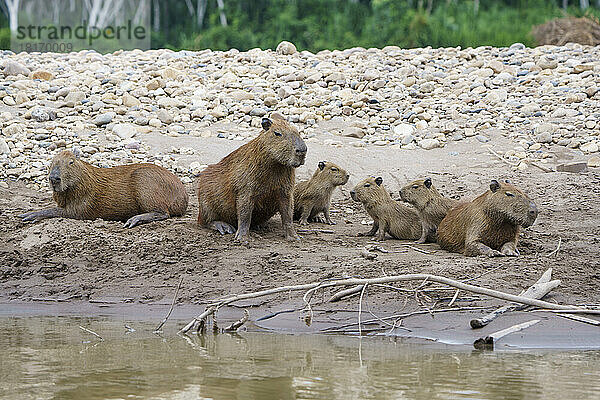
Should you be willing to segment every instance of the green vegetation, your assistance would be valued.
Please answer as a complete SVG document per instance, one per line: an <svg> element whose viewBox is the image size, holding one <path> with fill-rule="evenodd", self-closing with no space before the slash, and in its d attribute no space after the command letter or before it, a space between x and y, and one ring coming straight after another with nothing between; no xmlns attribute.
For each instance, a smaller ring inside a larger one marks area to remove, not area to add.
<svg viewBox="0 0 600 400"><path fill-rule="evenodd" d="M543 23L553 18L565 15L561 0L330 0L224 0L224 13L228 25L223 27L216 1L204 1L207 7L199 25L196 6L200 0L152 1L153 6L158 5L158 13L152 10L153 19L152 46L156 48L189 49L194 50L208 48L219 50L234 48L246 50L256 47L273 48L282 40L290 40L301 50L318 51L324 49L359 47L383 47L390 44L405 47L423 47L478 46L483 45L506 46L518 41L530 46L536 45L530 34L532 26ZM0 48L8 48L11 42L6 18L3 14L0 18ZM583 15L579 0L570 0L568 13L577 16ZM597 8L586 9L587 14L600 15ZM600 6L600 0L591 3Z"/></svg>

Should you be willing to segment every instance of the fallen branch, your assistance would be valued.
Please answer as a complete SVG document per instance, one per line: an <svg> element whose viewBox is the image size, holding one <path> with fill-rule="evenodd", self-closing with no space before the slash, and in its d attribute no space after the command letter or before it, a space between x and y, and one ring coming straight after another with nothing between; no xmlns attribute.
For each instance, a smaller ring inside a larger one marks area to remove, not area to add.
<svg viewBox="0 0 600 400"><path fill-rule="evenodd" d="M530 164L535 167L541 170L546 173L550 173L554 171L553 170L549 168L532 161L531 160Z"/></svg>
<svg viewBox="0 0 600 400"><path fill-rule="evenodd" d="M179 333L184 333L190 330L195 324L213 313L219 308L238 301L286 292L311 290L318 288L325 288L339 286L349 286L379 284L384 284L393 282L417 280L426 282L429 281L444 284L455 288L496 298L511 302L520 303L547 309L564 310L578 309L578 307L570 305L562 305L516 295L514 295L483 287L476 286L440 276L428 274L403 274L405 275L388 276L376 278L346 278L306 284L285 286L254 292L226 297L217 302L207 306L206 310L181 329Z"/></svg>
<svg viewBox="0 0 600 400"><path fill-rule="evenodd" d="M249 318L249 314L247 310L244 310L244 314L239 320L234 322L223 330L225 332L235 332L247 322Z"/></svg>
<svg viewBox="0 0 600 400"><path fill-rule="evenodd" d="M519 296L531 299L541 299L549 292L557 287L562 282L559 280L555 280L551 281L552 268L548 268L535 284L520 293ZM521 310L527 307L527 305L520 304L522 305L506 305L497 309L481 318L470 320L470 326L474 329L482 328L501 315L508 312Z"/></svg>
<svg viewBox="0 0 600 400"><path fill-rule="evenodd" d="M600 315L600 309L592 309L577 308L573 309L566 309L562 310L550 309L536 309L532 311L539 312L550 312L555 313L576 314L581 314Z"/></svg>
<svg viewBox="0 0 600 400"><path fill-rule="evenodd" d="M594 319L583 317L578 315L574 315L559 313L558 316L569 319L589 324L596 326L600 326L600 321Z"/></svg>
<svg viewBox="0 0 600 400"><path fill-rule="evenodd" d="M97 337L100 341L104 341L104 339L98 334L93 331L86 328L82 326L79 326L80 329Z"/></svg>
<svg viewBox="0 0 600 400"><path fill-rule="evenodd" d="M361 292L363 285L359 285L352 288L346 289L338 292L331 296L328 302L336 302L348 296L355 295Z"/></svg>
<svg viewBox="0 0 600 400"><path fill-rule="evenodd" d="M178 294L180 288L184 277L182 275L181 277L178 285L169 310L167 314L160 324L159 325L154 331L154 333L160 332L160 330L164 325L167 321L171 314L174 308L174 307Z"/></svg>
<svg viewBox="0 0 600 400"><path fill-rule="evenodd" d="M329 234L333 234L337 233L333 230L327 229L297 229L296 232L299 233L305 233L303 234L312 233L319 233Z"/></svg>
<svg viewBox="0 0 600 400"><path fill-rule="evenodd" d="M560 249L562 240L561 237L559 237L558 244L555 250L554 250L547 255L547 257L551 257L557 254Z"/></svg>
<svg viewBox="0 0 600 400"><path fill-rule="evenodd" d="M503 337L508 335L522 330L532 326L540 322L540 320L533 320L523 323L517 324L503 330L493 333L489 335L484 338L480 338L475 341L473 345L476 349L481 350L485 349L492 350L494 349L495 342L496 342Z"/></svg>
<svg viewBox="0 0 600 400"><path fill-rule="evenodd" d="M516 167L520 164L518 163L513 163L507 160L499 154L492 149L488 147L488 151L502 161L507 164L513 167Z"/></svg>

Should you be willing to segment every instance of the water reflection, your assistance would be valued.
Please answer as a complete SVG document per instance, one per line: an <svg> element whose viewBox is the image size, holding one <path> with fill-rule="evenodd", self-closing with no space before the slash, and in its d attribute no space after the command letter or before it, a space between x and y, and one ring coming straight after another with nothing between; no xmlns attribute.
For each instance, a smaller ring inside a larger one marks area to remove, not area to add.
<svg viewBox="0 0 600 400"><path fill-rule="evenodd" d="M461 348L407 344L394 339L364 338L359 358L359 339L347 337L245 333L240 335L192 336L185 339L168 332L162 337L151 334L154 324L126 322L137 330L128 333L122 320L61 317L0 318L0 396L9 399L115 399L130 398L175 399L202 398L225 399L449 399L600 398L600 351L479 352ZM103 335L103 342L79 329L79 324Z"/></svg>

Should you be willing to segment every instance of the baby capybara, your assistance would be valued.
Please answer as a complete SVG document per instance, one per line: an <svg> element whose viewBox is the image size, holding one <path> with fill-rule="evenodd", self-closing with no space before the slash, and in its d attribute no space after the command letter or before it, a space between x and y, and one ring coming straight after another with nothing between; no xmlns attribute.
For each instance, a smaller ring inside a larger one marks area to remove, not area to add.
<svg viewBox="0 0 600 400"><path fill-rule="evenodd" d="M281 118L262 118L262 132L255 138L232 152L216 164L209 165L198 177L198 194L199 208L198 223L216 230L223 234L235 232L235 240L246 240L251 226L260 226L279 211L286 239L299 239L292 224L293 210L293 191L295 179L295 169L304 163L307 148L297 129Z"/></svg>
<svg viewBox="0 0 600 400"><path fill-rule="evenodd" d="M431 177L414 181L403 187L400 191L400 196L402 200L414 206L419 214L422 224L422 233L418 243L432 242L436 242L437 236L437 228L449 210L458 204L456 200L447 198L442 196L433 185Z"/></svg>
<svg viewBox="0 0 600 400"><path fill-rule="evenodd" d="M126 221L124 226L130 228L145 223L183 215L187 209L188 197L184 185L176 176L164 168L153 164L133 164L107 168L97 168L80 159L70 151L63 151L54 157L50 167L48 178L53 191L53 198L59 207L38 211L34 211L21 215L24 221L36 221L47 218L59 217L92 220L98 218L107 220Z"/></svg>
<svg viewBox="0 0 600 400"><path fill-rule="evenodd" d="M349 174L337 165L333 163L325 161L320 161L317 169L308 181L299 182L295 187L294 192L294 219L299 221L300 225L307 225L309 220L323 222L332 225L336 224L331 220L329 211L330 207L330 202L334 189L338 186L344 185L348 182ZM318 220L320 212L324 214L324 220Z"/></svg>
<svg viewBox="0 0 600 400"><path fill-rule="evenodd" d="M497 256L518 256L517 244L520 228L531 226L537 218L538 212L536 205L527 195L508 181L501 183L492 179L490 189L472 201L458 206L449 211L438 227L438 242L443 249L454 252L463 253L468 256L486 255L490 257Z"/></svg>
<svg viewBox="0 0 600 400"><path fill-rule="evenodd" d="M377 233L377 240L381 241L385 240L385 234L388 233L393 237L399 239L410 239L414 240L419 238L421 234L421 223L417 211L411 206L405 205L392 199L390 195L382 185L383 179L380 177L370 177L358 183L350 193L353 200L359 202L363 203L368 214L372 217L374 221L372 229L368 233L358 235L373 236Z"/></svg>

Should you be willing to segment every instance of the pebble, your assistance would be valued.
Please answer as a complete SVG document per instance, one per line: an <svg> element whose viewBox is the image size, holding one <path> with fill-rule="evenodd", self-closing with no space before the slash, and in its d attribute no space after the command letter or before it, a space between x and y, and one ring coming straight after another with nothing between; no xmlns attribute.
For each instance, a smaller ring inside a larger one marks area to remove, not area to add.
<svg viewBox="0 0 600 400"><path fill-rule="evenodd" d="M424 139L420 141L419 141L418 145L422 148L426 150L429 150L435 148L440 147L440 143L439 140L435 139Z"/></svg>
<svg viewBox="0 0 600 400"><path fill-rule="evenodd" d="M94 120L94 124L99 127L102 126L109 124L112 121L116 114L113 112L109 112L107 113L101 114L97 116Z"/></svg>
<svg viewBox="0 0 600 400"><path fill-rule="evenodd" d="M292 43L287 41L283 41L278 44L278 45L276 49L276 53L282 55L291 55L297 52L296 46Z"/></svg>
<svg viewBox="0 0 600 400"><path fill-rule="evenodd" d="M594 156L589 159L587 163L588 167L593 168L600 168L600 157L596 156Z"/></svg>

